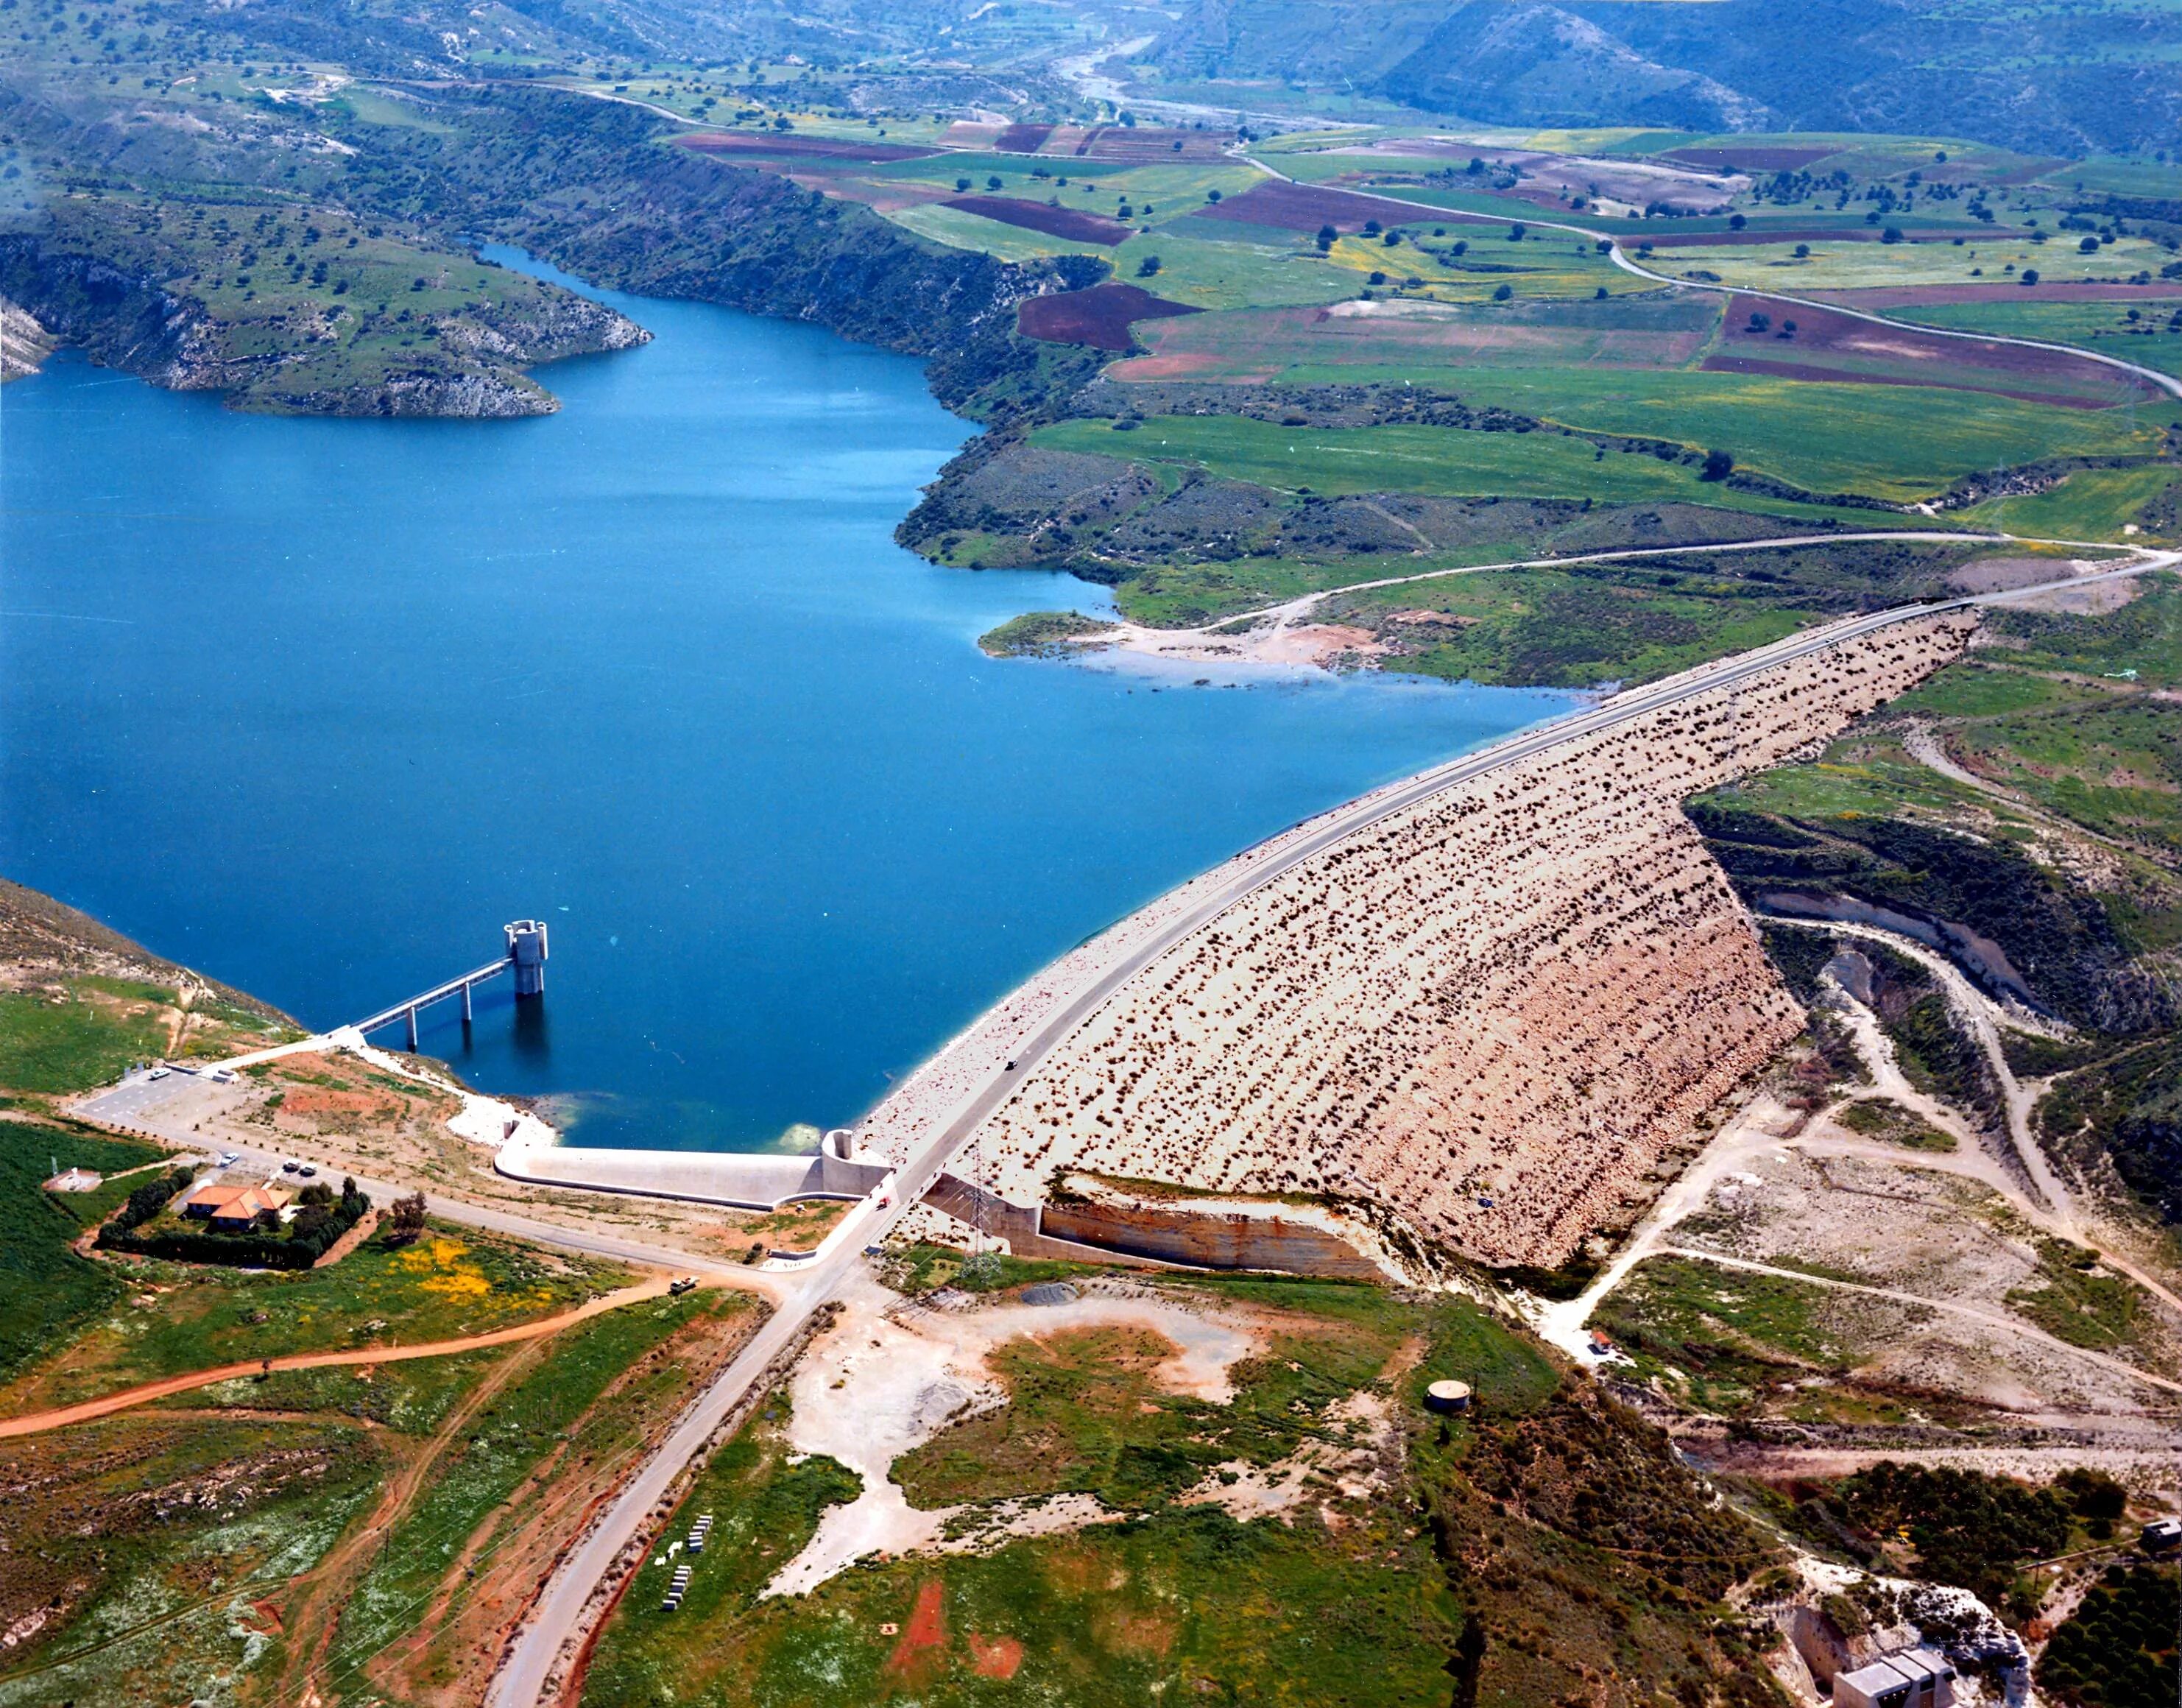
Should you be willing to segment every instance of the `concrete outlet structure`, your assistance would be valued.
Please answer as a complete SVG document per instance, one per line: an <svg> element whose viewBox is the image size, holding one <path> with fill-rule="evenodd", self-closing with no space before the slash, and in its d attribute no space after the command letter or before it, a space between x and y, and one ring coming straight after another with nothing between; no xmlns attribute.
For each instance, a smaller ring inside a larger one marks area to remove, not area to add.
<svg viewBox="0 0 2182 1708"><path fill-rule="evenodd" d="M542 995L545 986L544 968L548 952L548 933L546 923L539 920L520 920L507 924L505 929L509 958L514 968L516 997L521 999Z"/></svg>

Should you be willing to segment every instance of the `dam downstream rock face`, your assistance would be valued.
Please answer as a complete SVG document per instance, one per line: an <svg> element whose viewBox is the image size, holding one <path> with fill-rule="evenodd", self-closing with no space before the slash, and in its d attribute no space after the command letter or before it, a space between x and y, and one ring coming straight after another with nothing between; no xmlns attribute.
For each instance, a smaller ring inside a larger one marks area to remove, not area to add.
<svg viewBox="0 0 2182 1708"><path fill-rule="evenodd" d="M1801 1029L1803 1015L1767 961L1748 918L1680 806L1689 795L1780 762L1910 687L1966 646L1975 618L1952 615L1897 624L1484 774L1364 828L1253 891L1151 962L1048 1055L982 1130L986 1185L1007 1200L1033 1203L1066 1169L1242 1194L1325 1193L1371 1207L1471 1258L1494 1264L1563 1262L1591 1229L1627 1219L1644 1177L1693 1120ZM976 1054L1049 1006L1016 998L919 1074L946 1076L951 1058ZM865 1128L881 1149L915 1119L916 1097L897 1093ZM1057 1001L1085 983L1065 969L1099 961L1094 943L1037 981Z"/></svg>

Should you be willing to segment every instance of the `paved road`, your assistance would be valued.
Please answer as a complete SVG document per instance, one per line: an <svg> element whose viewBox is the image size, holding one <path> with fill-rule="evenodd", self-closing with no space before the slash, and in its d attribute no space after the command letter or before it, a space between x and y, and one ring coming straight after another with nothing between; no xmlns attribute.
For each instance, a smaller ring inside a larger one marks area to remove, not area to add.
<svg viewBox="0 0 2182 1708"><path fill-rule="evenodd" d="M444 1220L586 1256L700 1274L776 1299L789 1292L788 1278L634 1235L572 1227L429 1192L430 1213ZM192 1117L197 1112L226 1106L209 1079L177 1074L157 1082L141 1073L75 1106L87 1118L152 1134L169 1143L217 1154L232 1149L239 1156L232 1174L246 1179L279 1174L281 1162L299 1151L272 1151L208 1139L192 1129ZM402 1184L358 1173L352 1175L360 1188L382 1206L416 1188L414 1183ZM324 1165L330 1175L351 1172ZM193 1095L207 1100L191 1109Z"/></svg>
<svg viewBox="0 0 2182 1708"><path fill-rule="evenodd" d="M879 1241L907 1206L916 1203L960 1146L1060 1043L1127 983L1167 951L1248 896L1360 831L1451 786L1685 700L1746 679L1841 642L1908 620L1988 603L2002 596L1973 596L1848 618L1653 686L1641 688L1426 772L1336 812L1278 857L1242 873L1155 934L1047 1019L1018 1048L1013 1060L972 1092L902 1162L891 1206L866 1199L851 1212L837 1248L800 1275L755 1339L700 1398L688 1416L556 1575L497 1678L489 1700L497 1708L536 1708L566 1636L576 1630L590 1594L625 1549L650 1524L650 1513L673 1481L819 1306L835 1295L864 1245ZM2052 585L2109 580L2174 563L2182 553L2148 553L2127 568Z"/></svg>

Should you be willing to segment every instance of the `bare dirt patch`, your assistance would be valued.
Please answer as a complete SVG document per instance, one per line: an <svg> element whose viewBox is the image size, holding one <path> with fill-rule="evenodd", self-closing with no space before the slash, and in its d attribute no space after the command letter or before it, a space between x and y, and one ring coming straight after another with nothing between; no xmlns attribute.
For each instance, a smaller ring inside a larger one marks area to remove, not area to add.
<svg viewBox="0 0 2182 1708"><path fill-rule="evenodd" d="M1193 217L1303 232L1314 232L1328 224L1344 235L1354 235L1370 220L1388 226L1415 224L1432 218L1429 213L1415 206L1352 191L1278 180L1259 185L1214 206L1197 210Z"/></svg>

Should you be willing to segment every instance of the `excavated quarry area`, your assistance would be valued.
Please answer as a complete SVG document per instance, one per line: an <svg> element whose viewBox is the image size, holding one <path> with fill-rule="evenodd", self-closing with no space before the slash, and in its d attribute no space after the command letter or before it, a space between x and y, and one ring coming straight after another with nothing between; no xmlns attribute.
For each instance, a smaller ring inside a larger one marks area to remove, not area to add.
<svg viewBox="0 0 2182 1708"><path fill-rule="evenodd" d="M1952 613L1867 634L1483 774L1370 825L1254 890L1142 970L1043 1061L984 1127L985 1184L1016 1202L1035 1202L1064 1168L1240 1193L1327 1193L1489 1264L1559 1264L1597 1228L1625 1226L1649 1196L1644 1180L1694 1121L1800 1030L1803 1015L1767 961L1747 918L1680 807L1688 796L1781 762L1912 686L1968 646L1976 618ZM866 1134L883 1147L892 1134L883 1106Z"/></svg>

